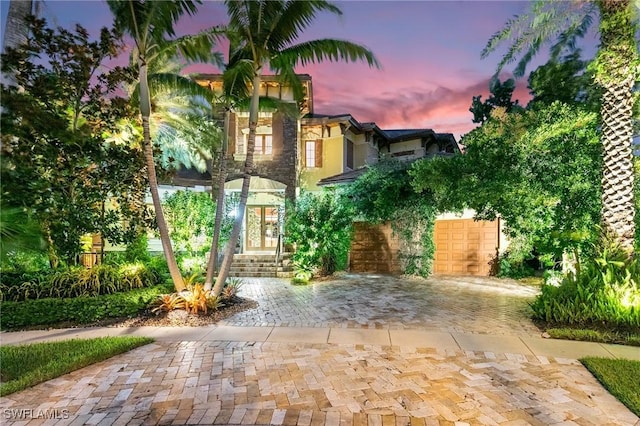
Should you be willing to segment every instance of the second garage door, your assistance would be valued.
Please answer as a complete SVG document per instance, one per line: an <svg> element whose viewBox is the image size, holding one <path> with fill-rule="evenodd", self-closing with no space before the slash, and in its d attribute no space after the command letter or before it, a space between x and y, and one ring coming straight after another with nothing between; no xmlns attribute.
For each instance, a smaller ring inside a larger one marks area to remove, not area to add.
<svg viewBox="0 0 640 426"><path fill-rule="evenodd" d="M492 262L495 258L499 243L499 221L475 221L471 219L453 219L449 220L436 220L434 233L435 251L433 270L434 274L459 275L469 275L486 276L490 275Z"/></svg>

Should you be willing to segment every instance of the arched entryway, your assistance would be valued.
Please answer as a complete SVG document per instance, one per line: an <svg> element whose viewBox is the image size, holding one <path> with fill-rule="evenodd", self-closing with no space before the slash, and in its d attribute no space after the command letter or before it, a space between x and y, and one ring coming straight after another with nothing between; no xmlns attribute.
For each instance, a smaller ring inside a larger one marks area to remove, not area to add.
<svg viewBox="0 0 640 426"><path fill-rule="evenodd" d="M273 180L259 177L251 177L249 195L246 209L244 213L243 227L240 248L240 253L274 253L278 246L282 244L282 236L286 185ZM241 192L242 179L236 179L225 183L225 193Z"/></svg>

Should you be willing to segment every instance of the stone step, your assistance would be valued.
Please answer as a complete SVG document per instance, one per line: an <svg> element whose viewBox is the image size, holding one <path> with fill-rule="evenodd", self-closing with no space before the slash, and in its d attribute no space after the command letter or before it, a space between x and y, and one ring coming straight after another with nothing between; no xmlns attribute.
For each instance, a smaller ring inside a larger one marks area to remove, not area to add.
<svg viewBox="0 0 640 426"><path fill-rule="evenodd" d="M274 278L278 275L274 272L254 272L250 273L242 272L230 271L229 274L230 277L241 277L239 278L246 277L267 278Z"/></svg>
<svg viewBox="0 0 640 426"><path fill-rule="evenodd" d="M275 262L244 262L246 261L238 262L234 261L231 266L237 266L258 267L276 267Z"/></svg>

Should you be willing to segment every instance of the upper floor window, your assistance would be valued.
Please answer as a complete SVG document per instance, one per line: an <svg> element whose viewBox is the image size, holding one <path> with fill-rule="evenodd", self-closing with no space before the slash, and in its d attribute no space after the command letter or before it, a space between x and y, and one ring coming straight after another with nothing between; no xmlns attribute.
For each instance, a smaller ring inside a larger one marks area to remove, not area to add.
<svg viewBox="0 0 640 426"><path fill-rule="evenodd" d="M255 141L255 147L254 154L259 155L273 155L273 149L272 134L257 134ZM245 147L248 146L248 133L245 137ZM246 147L245 150L246 153Z"/></svg>
<svg viewBox="0 0 640 426"><path fill-rule="evenodd" d="M347 140L346 149L346 167L352 170L354 169L354 144L351 140Z"/></svg>
<svg viewBox="0 0 640 426"><path fill-rule="evenodd" d="M322 139L316 140L309 140L305 141L305 149L304 153L305 165L308 168L318 168L322 167Z"/></svg>

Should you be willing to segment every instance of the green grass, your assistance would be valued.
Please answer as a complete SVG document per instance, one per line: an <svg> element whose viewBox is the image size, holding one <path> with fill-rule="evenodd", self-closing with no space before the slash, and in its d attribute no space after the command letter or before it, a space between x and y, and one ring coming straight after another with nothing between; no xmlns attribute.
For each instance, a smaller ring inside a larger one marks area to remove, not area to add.
<svg viewBox="0 0 640 426"><path fill-rule="evenodd" d="M580 360L585 366L602 384L608 391L631 410L635 414L640 416L640 361L635 361L620 359L613 359L592 357L588 357Z"/></svg>
<svg viewBox="0 0 640 426"><path fill-rule="evenodd" d="M563 328L550 328L545 331L553 338L558 339L585 341L604 343L612 343L633 346L640 346L640 334L589 329Z"/></svg>
<svg viewBox="0 0 640 426"><path fill-rule="evenodd" d="M0 349L0 396L4 396L24 389L122 353L143 345L153 342L153 339L140 337L124 336L126 337L104 337L92 339L79 339L15 346L3 345Z"/></svg>

